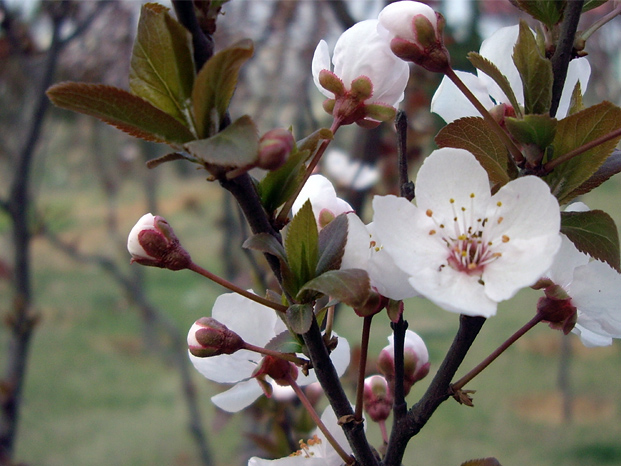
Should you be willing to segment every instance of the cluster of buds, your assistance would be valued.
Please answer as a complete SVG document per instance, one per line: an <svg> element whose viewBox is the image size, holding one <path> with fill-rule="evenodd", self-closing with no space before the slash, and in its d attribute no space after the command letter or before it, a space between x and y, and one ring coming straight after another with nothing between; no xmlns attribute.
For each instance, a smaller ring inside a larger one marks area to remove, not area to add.
<svg viewBox="0 0 621 466"><path fill-rule="evenodd" d="M149 213L142 216L129 233L127 247L132 257L131 261L143 265L164 268L171 270L182 270L188 268L192 262L189 253L182 247L171 226L163 217L153 215Z"/></svg>

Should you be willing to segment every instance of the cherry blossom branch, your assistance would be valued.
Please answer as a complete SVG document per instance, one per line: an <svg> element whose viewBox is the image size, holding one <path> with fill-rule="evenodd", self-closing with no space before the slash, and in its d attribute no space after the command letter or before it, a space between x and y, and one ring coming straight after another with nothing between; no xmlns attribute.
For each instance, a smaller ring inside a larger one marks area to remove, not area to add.
<svg viewBox="0 0 621 466"><path fill-rule="evenodd" d="M356 421L362 421L364 384L368 352L371 325L372 321L373 315L363 317L363 327L361 339L361 344L358 374L356 398L355 411L354 417Z"/></svg>
<svg viewBox="0 0 621 466"><path fill-rule="evenodd" d="M342 427L358 463L365 466L378 466L378 462L366 437L362 423L355 422L353 410L340 382L338 375L330 359L328 351L322 338L320 330L315 319L313 319L310 330L302 336L309 352L317 378L321 385Z"/></svg>
<svg viewBox="0 0 621 466"><path fill-rule="evenodd" d="M589 150L617 137L621 136L621 128L618 129L591 141L546 163L543 167L544 169L544 173L549 173L556 167L562 163L566 162L577 156L581 155Z"/></svg>
<svg viewBox="0 0 621 466"><path fill-rule="evenodd" d="M328 441L333 447L337 453L347 465L355 464L355 460L352 456L346 453L323 422L306 396L304 392L297 383L295 379L289 374L287 374L287 381L290 385L317 426L325 436Z"/></svg>
<svg viewBox="0 0 621 466"><path fill-rule="evenodd" d="M421 430L440 404L447 400L450 396L449 392L450 382L463 361L467 353L478 334L486 319L482 317L475 317L460 315L460 326L451 346L448 351L446 356L424 395L408 412L406 416L400 420L395 419L395 423L392 430L383 464L387 466L398 466L402 464L403 457L408 441Z"/></svg>
<svg viewBox="0 0 621 466"><path fill-rule="evenodd" d="M576 32L582 11L584 0L575 0L566 3L563 20L561 24L559 40L551 60L553 73L552 96L550 108L550 116L554 117L558 108L567 74L569 63L573 57L573 48Z"/></svg>
<svg viewBox="0 0 621 466"><path fill-rule="evenodd" d="M212 273L191 261L188 269L201 275L230 290L258 303L271 308L279 312L286 312L287 307L283 305L257 295L241 288L221 277Z"/></svg>
<svg viewBox="0 0 621 466"><path fill-rule="evenodd" d="M455 383L450 386L451 392L456 392L460 390L470 381L486 368L499 356L508 348L520 338L537 324L542 321L543 317L539 312L535 316L501 345L479 364Z"/></svg>
<svg viewBox="0 0 621 466"><path fill-rule="evenodd" d="M482 116L492 131L497 134L507 149L511 154L514 160L518 164L522 162L524 158L521 152L513 142L509 136L465 84L450 66L445 72L445 74L458 88L473 105Z"/></svg>

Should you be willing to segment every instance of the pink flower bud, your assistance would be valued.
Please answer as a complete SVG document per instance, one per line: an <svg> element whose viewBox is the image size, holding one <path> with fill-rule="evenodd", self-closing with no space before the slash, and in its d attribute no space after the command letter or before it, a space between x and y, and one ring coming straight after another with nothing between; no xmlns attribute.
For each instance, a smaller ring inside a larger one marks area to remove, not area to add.
<svg viewBox="0 0 621 466"><path fill-rule="evenodd" d="M232 354L244 347L244 342L241 337L216 320L210 317L202 317L193 324L189 331L187 339L189 351L193 355L200 358L215 356L222 354Z"/></svg>
<svg viewBox="0 0 621 466"><path fill-rule="evenodd" d="M295 142L293 136L290 131L282 128L276 128L265 133L261 138L259 142L258 167L267 170L275 170L284 164L293 149Z"/></svg>
<svg viewBox="0 0 621 466"><path fill-rule="evenodd" d="M380 12L379 19L380 25L387 31L391 40L390 45L391 49L396 56L404 60L413 62L431 71L438 72L444 72L450 67L449 54L443 43L443 30L445 22L443 17L426 4L414 1L398 1L388 5Z"/></svg>
<svg viewBox="0 0 621 466"><path fill-rule="evenodd" d="M132 257L131 263L136 262L143 265L165 268L172 270L181 270L187 268L191 262L190 255L182 247L172 228L164 218L159 216L154 216L150 213L143 215L129 233L127 246L128 250Z"/></svg>
<svg viewBox="0 0 621 466"><path fill-rule="evenodd" d="M424 342L414 331L407 330L404 345L404 391L406 396L409 392L412 385L423 378L428 374L430 366L428 351ZM381 350L377 363L378 369L386 378L391 388L391 392L394 388L395 371L394 360L394 337L391 335L389 339L390 344Z"/></svg>
<svg viewBox="0 0 621 466"><path fill-rule="evenodd" d="M366 378L364 384L363 397L364 407L370 418L375 422L385 421L388 417L392 409L393 397L387 381L385 378L379 375L375 375Z"/></svg>

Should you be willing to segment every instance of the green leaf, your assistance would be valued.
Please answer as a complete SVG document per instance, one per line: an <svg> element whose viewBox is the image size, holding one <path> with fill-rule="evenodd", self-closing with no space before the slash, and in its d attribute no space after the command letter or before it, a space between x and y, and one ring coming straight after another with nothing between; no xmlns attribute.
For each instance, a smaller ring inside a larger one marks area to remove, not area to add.
<svg viewBox="0 0 621 466"><path fill-rule="evenodd" d="M77 83L66 82L54 85L48 89L47 94L51 101L59 107L95 117L133 136L152 142L180 144L195 139L190 130L173 117L155 107L148 102L124 90L110 86L99 84Z"/></svg>
<svg viewBox="0 0 621 466"><path fill-rule="evenodd" d="M258 233L247 238L242 245L243 248L255 250L264 253L268 253L273 255L279 259L283 263L287 263L285 251L282 245L273 235L266 233Z"/></svg>
<svg viewBox="0 0 621 466"><path fill-rule="evenodd" d="M268 213L272 213L290 197L294 194L297 188L302 182L304 174L305 163L311 154L308 150L298 151L294 150L285 163L278 169L267 174L259 184L259 191L262 203Z"/></svg>
<svg viewBox="0 0 621 466"><path fill-rule="evenodd" d="M492 183L504 185L511 179L508 173L509 167L509 156L506 148L498 136L492 131L481 117L466 117L454 121L441 129L434 140L439 147L451 147L465 149L472 153L486 170Z"/></svg>
<svg viewBox="0 0 621 466"><path fill-rule="evenodd" d="M467 57L473 66L493 79L494 81L506 95L518 118L522 118L522 111L520 105L508 80L505 75L502 74L495 64L476 52L469 52Z"/></svg>
<svg viewBox="0 0 621 466"><path fill-rule="evenodd" d="M142 7L130 65L129 83L131 92L148 101L156 107L188 126L193 127L189 106L189 102L194 81L194 64L192 54L190 35L186 29L170 16L168 8L149 2Z"/></svg>
<svg viewBox="0 0 621 466"><path fill-rule="evenodd" d="M285 330L270 340L265 346L265 348L270 350L277 351L284 353L302 353L302 346L288 330Z"/></svg>
<svg viewBox="0 0 621 466"><path fill-rule="evenodd" d="M584 110L583 98L580 81L578 81L575 86L570 100L570 104L569 108L568 115L571 115L580 111Z"/></svg>
<svg viewBox="0 0 621 466"><path fill-rule="evenodd" d="M522 80L526 114L543 114L548 112L551 104L552 92L553 75L551 62L542 55L534 35L528 26L524 21L520 21L518 40L515 45L513 55L513 60L517 68Z"/></svg>
<svg viewBox="0 0 621 466"><path fill-rule="evenodd" d="M613 152L593 175L577 188L568 195L569 198L574 198L580 195L586 194L600 185L614 175L621 172L621 150L614 150Z"/></svg>
<svg viewBox="0 0 621 466"><path fill-rule="evenodd" d="M460 466L501 466L500 462L495 458L491 457L486 458L470 460L465 462Z"/></svg>
<svg viewBox="0 0 621 466"><path fill-rule="evenodd" d="M310 281L304 284L300 291L313 290L332 297L343 303L348 305L354 309L363 307L369 298L371 289L370 286L370 281L367 271L360 269L348 269L344 270L333 270L326 272Z"/></svg>
<svg viewBox="0 0 621 466"><path fill-rule="evenodd" d="M550 27L561 21L565 6L567 0L514 0L514 4L537 20L540 21Z"/></svg>
<svg viewBox="0 0 621 466"><path fill-rule="evenodd" d="M296 296L300 286L315 277L315 272L318 260L318 233L317 226L310 201L307 201L298 212L289 224L285 241L285 248L288 262L294 281L294 293Z"/></svg>
<svg viewBox="0 0 621 466"><path fill-rule="evenodd" d="M320 143L324 140L332 140L334 136L332 132L326 128L320 128L305 138L297 142L297 147L299 151L309 150L312 154L316 151Z"/></svg>
<svg viewBox="0 0 621 466"><path fill-rule="evenodd" d="M609 0L585 0L584 5L583 3L582 11L583 13L589 11L602 5L606 3Z"/></svg>
<svg viewBox="0 0 621 466"><path fill-rule="evenodd" d="M308 304L293 304L286 310L286 318L289 328L294 332L298 334L303 334L309 331L313 318L313 307Z"/></svg>
<svg viewBox="0 0 621 466"><path fill-rule="evenodd" d="M582 212L561 212L561 232L567 236L574 244L578 250L594 258L607 263L613 268L621 273L620 257L620 247L617 227L613 219L606 213L600 210L593 210Z"/></svg>
<svg viewBox="0 0 621 466"><path fill-rule="evenodd" d="M621 128L621 108L617 107L609 102L603 102L558 121L556 135L553 142L554 150L554 159L582 146L589 142L606 135L615 130ZM621 138L620 135L557 166L552 173L543 178L549 185L553 194L558 198L560 204L565 204L573 198L573 192L589 179L599 168L609 156Z"/></svg>
<svg viewBox="0 0 621 466"><path fill-rule="evenodd" d="M164 155L148 161L146 163L147 168L151 169L155 168L164 163L172 161L182 160L186 160L192 162L196 162L195 158L188 157L188 156L178 152L169 153Z"/></svg>
<svg viewBox="0 0 621 466"><path fill-rule="evenodd" d="M319 258L317 266L316 275L320 275L329 270L339 269L347 240L348 230L348 223L347 214L342 214L338 216L319 232Z"/></svg>
<svg viewBox="0 0 621 466"><path fill-rule="evenodd" d="M511 134L522 146L522 151L527 160L534 166L538 166L542 160L546 149L553 141L558 121L547 114L532 114L530 115L525 115L523 119L518 119L509 117L505 118L505 122L507 129Z"/></svg>
<svg viewBox="0 0 621 466"><path fill-rule="evenodd" d="M227 111L237 83L240 68L253 54L254 48L251 39L244 39L231 46L220 51L211 57L198 73L191 96L194 115L198 132L201 137L207 137L213 135L219 130L223 117Z"/></svg>
<svg viewBox="0 0 621 466"><path fill-rule="evenodd" d="M224 167L245 167L255 163L258 157L259 138L257 129L253 121L249 116L245 115L236 120L222 131L207 139L195 140L184 145L184 148L192 155L206 164Z"/></svg>

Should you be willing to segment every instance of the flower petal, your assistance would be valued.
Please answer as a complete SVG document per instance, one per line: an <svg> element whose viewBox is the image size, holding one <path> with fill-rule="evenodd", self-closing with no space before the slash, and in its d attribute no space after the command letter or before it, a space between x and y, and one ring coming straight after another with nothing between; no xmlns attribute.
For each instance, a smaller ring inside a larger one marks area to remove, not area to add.
<svg viewBox="0 0 621 466"><path fill-rule="evenodd" d="M227 391L218 394L212 397L211 400L216 406L225 411L230 412L237 412L247 407L263 394L263 391L255 379L250 379L245 381L238 383Z"/></svg>
<svg viewBox="0 0 621 466"><path fill-rule="evenodd" d="M571 97L577 82L580 82L580 86L582 94L585 93L588 83L591 71L591 67L586 57L575 59L573 59L569 64L563 90L556 115L557 118L564 118L568 113L571 100Z"/></svg>
<svg viewBox="0 0 621 466"><path fill-rule="evenodd" d="M438 115L448 123L463 117L474 116L480 116L480 114L471 103L449 78L444 76L432 99L430 110ZM489 92L486 83L476 75L461 71L454 71L458 76L483 105L487 109L493 108L494 104L489 96Z"/></svg>
<svg viewBox="0 0 621 466"><path fill-rule="evenodd" d="M518 102L524 104L523 86L520 75L513 61L513 49L517 40L519 32L519 26L515 25L499 29L483 42L480 48L480 55L491 61L508 80ZM509 100L493 79L479 71L478 76L485 83L489 93L496 102L510 104Z"/></svg>
<svg viewBox="0 0 621 466"><path fill-rule="evenodd" d="M315 50L312 61L311 68L314 83L320 92L325 96L329 98L334 98L333 94L322 87L319 82L319 74L323 69L331 71L329 49L327 44L324 40L320 40Z"/></svg>

